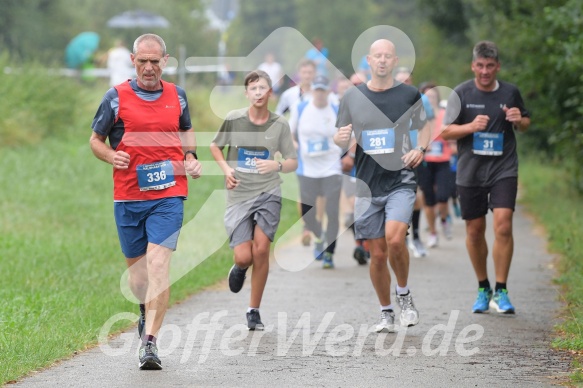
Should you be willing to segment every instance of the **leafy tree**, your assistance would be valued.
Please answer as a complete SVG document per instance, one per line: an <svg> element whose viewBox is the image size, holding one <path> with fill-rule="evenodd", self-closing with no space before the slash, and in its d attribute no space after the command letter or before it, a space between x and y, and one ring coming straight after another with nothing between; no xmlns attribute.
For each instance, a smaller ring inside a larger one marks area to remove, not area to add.
<svg viewBox="0 0 583 388"><path fill-rule="evenodd" d="M256 0L254 1L240 1L240 8L237 16L229 28L227 45L229 55L236 56L245 56L255 49L267 36L280 27L287 26L292 27L296 26L296 9L294 1L290 0L286 1ZM278 46L270 48L277 57L282 57Z"/></svg>
<svg viewBox="0 0 583 388"><path fill-rule="evenodd" d="M47 31L46 18L58 18L60 8L57 3L49 0L29 0L25 1L13 0L5 0L0 3L0 44L10 53L13 60L18 59L29 59L34 58L45 59L46 57L44 47L50 47L50 40L47 36Z"/></svg>
<svg viewBox="0 0 583 388"><path fill-rule="evenodd" d="M423 13L431 22L441 30L448 41L455 44L467 44L468 40L466 34L468 27L468 14L471 13L471 2L464 0L418 0L417 3L420 6ZM505 3L503 0L498 2Z"/></svg>
<svg viewBox="0 0 583 388"><path fill-rule="evenodd" d="M342 2L328 0L316 2L308 0L296 0L297 14L297 28L307 39L312 40L317 37L322 40L324 45L329 51L329 59L335 66L343 71L349 77L354 71L351 55L355 42L361 33L376 24L370 22L373 14L373 2L369 0Z"/></svg>
<svg viewBox="0 0 583 388"><path fill-rule="evenodd" d="M583 192L583 168L580 162L583 157L583 132L581 128L581 120L583 114L583 7L581 1L569 0L564 5L544 8L544 19L548 24L548 31L545 45L549 52L548 60L553 69L556 76L557 82L552 84L548 96L560 102L557 107L562 124L559 136L550 136L551 141L560 145L571 156L570 165L574 172L573 176L575 185L579 191Z"/></svg>

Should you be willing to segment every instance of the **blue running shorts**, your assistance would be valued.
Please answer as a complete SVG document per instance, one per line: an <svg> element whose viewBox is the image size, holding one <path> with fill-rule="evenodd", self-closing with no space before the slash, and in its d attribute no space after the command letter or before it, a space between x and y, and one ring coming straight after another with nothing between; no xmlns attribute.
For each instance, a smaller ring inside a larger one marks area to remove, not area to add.
<svg viewBox="0 0 583 388"><path fill-rule="evenodd" d="M144 255L147 250L148 242L175 250L178 238L183 221L184 197L171 197L156 200L140 201L114 202L114 212L121 249L126 258L135 258Z"/></svg>

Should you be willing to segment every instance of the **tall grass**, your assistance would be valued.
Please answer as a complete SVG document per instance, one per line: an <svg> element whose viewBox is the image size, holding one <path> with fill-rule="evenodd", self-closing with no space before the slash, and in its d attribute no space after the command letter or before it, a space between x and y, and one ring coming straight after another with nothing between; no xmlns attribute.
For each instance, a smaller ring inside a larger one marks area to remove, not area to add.
<svg viewBox="0 0 583 388"><path fill-rule="evenodd" d="M559 275L555 281L562 286L561 297L566 304L561 325L557 327L557 335L553 342L553 346L559 349L571 350L580 355L583 350L583 209L583 199L571 184L567 170L556 164L542 163L540 159L528 157L521 160L520 175L520 180L525 190L522 200L527 206L529 210L545 228L548 236L549 248L552 252L560 254L559 267ZM576 365L573 380L583 382L579 360Z"/></svg>
<svg viewBox="0 0 583 388"><path fill-rule="evenodd" d="M46 68L39 65L32 65L21 67L14 67L6 53L0 53L0 81L3 97L0 106L0 137L2 146L15 146L25 144L36 144L44 138L61 132L63 127L71 124L70 119L76 117L83 102L78 92L78 84L76 80L50 75ZM4 72L9 68L11 72Z"/></svg>

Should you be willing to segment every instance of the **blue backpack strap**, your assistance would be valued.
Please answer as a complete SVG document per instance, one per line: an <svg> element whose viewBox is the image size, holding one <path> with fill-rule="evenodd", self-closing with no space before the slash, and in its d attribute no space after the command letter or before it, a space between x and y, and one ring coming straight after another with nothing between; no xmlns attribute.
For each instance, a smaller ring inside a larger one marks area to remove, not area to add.
<svg viewBox="0 0 583 388"><path fill-rule="evenodd" d="M337 116L339 112L339 106L334 104L331 105L333 109L336 114Z"/></svg>

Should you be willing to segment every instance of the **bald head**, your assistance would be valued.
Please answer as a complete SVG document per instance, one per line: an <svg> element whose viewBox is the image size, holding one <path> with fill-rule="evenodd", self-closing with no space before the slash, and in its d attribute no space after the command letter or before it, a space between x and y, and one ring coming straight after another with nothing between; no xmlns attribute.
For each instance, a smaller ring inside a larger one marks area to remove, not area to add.
<svg viewBox="0 0 583 388"><path fill-rule="evenodd" d="M381 39L377 40L370 46L369 55L371 55L375 52L376 52L380 50L385 51L390 51L394 56L395 54L395 47L393 43L389 40L385 39Z"/></svg>
<svg viewBox="0 0 583 388"><path fill-rule="evenodd" d="M371 69L371 80L385 80L392 79L392 71L398 62L398 58L396 55L396 50L394 44L390 41L386 39L379 39L372 44L367 58L368 63Z"/></svg>

